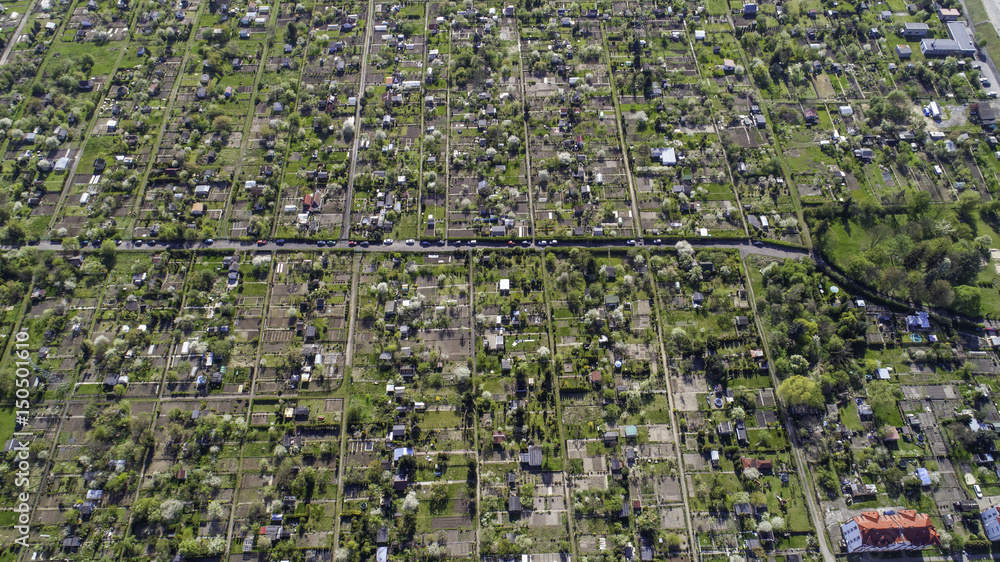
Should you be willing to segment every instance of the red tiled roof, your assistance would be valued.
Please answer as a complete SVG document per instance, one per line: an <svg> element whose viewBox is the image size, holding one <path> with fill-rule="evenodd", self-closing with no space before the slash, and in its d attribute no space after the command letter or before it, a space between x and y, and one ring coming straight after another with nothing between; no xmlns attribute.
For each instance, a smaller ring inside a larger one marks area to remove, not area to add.
<svg viewBox="0 0 1000 562"><path fill-rule="evenodd" d="M771 460L767 459L760 459L760 460L753 458L741 457L741 463L744 470L748 468L756 468L763 471L768 471L773 469L773 464Z"/></svg>
<svg viewBox="0 0 1000 562"><path fill-rule="evenodd" d="M884 547L897 543L907 542L917 546L940 545L940 537L933 525L928 514L919 514L914 510L899 510L894 514L888 515L873 511L865 512L854 518L861 532L863 544L874 547Z"/></svg>

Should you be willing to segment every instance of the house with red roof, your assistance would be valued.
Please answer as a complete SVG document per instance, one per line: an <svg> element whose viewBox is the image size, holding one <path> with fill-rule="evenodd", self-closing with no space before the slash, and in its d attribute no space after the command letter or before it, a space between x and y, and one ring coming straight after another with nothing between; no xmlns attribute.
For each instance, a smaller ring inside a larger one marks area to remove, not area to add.
<svg viewBox="0 0 1000 562"><path fill-rule="evenodd" d="M770 474L773 470L773 462L768 459L760 459L741 457L741 461L742 469L745 470L749 468L755 468L764 474Z"/></svg>
<svg viewBox="0 0 1000 562"><path fill-rule="evenodd" d="M928 514L919 514L914 510L884 511L867 511L842 524L842 534L848 553L863 552L880 552L920 550L940 546L941 542L939 534L933 525Z"/></svg>

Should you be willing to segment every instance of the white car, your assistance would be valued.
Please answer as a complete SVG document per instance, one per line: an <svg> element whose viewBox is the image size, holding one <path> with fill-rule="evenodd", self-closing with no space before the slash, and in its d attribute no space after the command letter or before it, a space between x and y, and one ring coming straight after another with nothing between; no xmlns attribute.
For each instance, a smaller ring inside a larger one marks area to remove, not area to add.
<svg viewBox="0 0 1000 562"><path fill-rule="evenodd" d="M415 240L413 239L408 239L405 241L406 245L413 245L415 242Z"/></svg>
<svg viewBox="0 0 1000 562"><path fill-rule="evenodd" d="M473 239L468 242L469 247L470 246L476 246L477 244L477 240L475 239Z"/></svg>
<svg viewBox="0 0 1000 562"><path fill-rule="evenodd" d="M384 245L392 245L394 242L394 240L390 238L388 238L383 240Z"/></svg>
<svg viewBox="0 0 1000 562"><path fill-rule="evenodd" d="M977 499L982 499L983 497L981 486L977 484L973 486L973 488Z"/></svg>

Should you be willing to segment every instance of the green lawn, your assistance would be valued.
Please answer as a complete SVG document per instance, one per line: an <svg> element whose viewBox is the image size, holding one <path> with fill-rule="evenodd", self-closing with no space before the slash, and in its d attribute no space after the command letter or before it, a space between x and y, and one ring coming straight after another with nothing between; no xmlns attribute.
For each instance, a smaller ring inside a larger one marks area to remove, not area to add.
<svg viewBox="0 0 1000 562"><path fill-rule="evenodd" d="M864 429L859 416L857 405L853 400L840 409L840 420L847 429L860 431Z"/></svg>

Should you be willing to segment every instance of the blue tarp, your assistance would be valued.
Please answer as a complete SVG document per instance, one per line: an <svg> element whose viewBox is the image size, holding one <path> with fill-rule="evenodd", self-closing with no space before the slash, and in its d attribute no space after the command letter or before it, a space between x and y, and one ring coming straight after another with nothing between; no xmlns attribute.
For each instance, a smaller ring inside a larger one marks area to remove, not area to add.
<svg viewBox="0 0 1000 562"><path fill-rule="evenodd" d="M926 468L917 468L917 475L921 482L922 486L931 486L931 480L928 472Z"/></svg>

